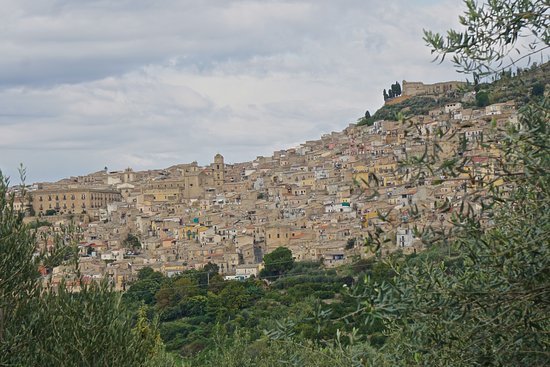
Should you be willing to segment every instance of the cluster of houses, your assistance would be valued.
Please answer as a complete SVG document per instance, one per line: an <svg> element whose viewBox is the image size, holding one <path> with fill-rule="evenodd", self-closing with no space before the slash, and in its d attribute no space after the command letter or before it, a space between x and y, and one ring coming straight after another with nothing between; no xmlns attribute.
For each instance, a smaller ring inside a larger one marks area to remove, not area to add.
<svg viewBox="0 0 550 367"><path fill-rule="evenodd" d="M323 135L320 140L308 141L295 148L277 151L268 157L261 156L250 162L227 164L219 153L211 165L202 168L195 162L162 169L136 172L129 168L123 171L101 171L85 176L67 178L55 183L34 184L16 203L52 225L38 228L46 234L62 228L63 224L76 223L79 234L79 270L86 280L110 278L118 289L124 290L142 267L150 267L169 276L190 269L200 270L209 263L216 264L221 274L237 279L257 275L261 269L263 256L281 246L289 248L297 261L321 261L327 266L334 266L372 255L364 245L369 232L381 228L387 241L381 250L384 254L395 250L414 251L422 247L416 229L432 225L447 225L451 210L439 210L442 202L456 203L468 190L479 189L488 181L497 178L494 152L484 144L498 127L517 122L517 113L513 102L491 105L485 108L465 108L457 101L405 122L377 121L371 126L350 125L342 131ZM415 175L414 168L402 163L425 154L433 137L439 137L439 158L470 157L460 174L454 177ZM54 284L71 276L69 264L42 270ZM48 248L54 246L54 238L46 236L40 245ZM459 143L468 148L457 151ZM441 137L442 130L451 138Z"/></svg>

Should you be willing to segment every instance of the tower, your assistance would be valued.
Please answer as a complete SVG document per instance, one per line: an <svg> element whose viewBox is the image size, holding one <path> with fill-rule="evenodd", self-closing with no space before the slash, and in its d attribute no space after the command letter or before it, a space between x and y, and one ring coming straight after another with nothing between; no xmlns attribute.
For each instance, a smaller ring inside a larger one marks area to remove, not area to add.
<svg viewBox="0 0 550 367"><path fill-rule="evenodd" d="M224 181L225 166L224 165L224 159L222 155L218 153L219 154L216 154L214 158L214 162L212 165L212 170L214 185L216 187L220 187L223 185Z"/></svg>

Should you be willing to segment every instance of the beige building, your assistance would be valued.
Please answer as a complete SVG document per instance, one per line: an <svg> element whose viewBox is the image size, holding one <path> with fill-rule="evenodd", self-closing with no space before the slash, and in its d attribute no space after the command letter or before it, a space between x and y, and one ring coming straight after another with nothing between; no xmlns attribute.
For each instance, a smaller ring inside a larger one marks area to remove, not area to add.
<svg viewBox="0 0 550 367"><path fill-rule="evenodd" d="M59 214L80 214L92 212L107 208L107 204L113 202L123 200L119 191L107 189L77 188L65 188L61 187L57 188L53 188L37 190L31 193L33 208L36 214L44 214L49 210L54 210Z"/></svg>
<svg viewBox="0 0 550 367"><path fill-rule="evenodd" d="M425 84L421 82L408 82L403 79L402 88L402 94L405 96L430 95L436 95L445 94L449 92L457 89L461 86L465 85L465 82L455 81L442 82L433 84Z"/></svg>
<svg viewBox="0 0 550 367"><path fill-rule="evenodd" d="M179 202L180 199L195 199L201 197L203 193L202 183L205 176L201 171L191 171L185 173L182 177L153 181L147 184L143 192L145 201L150 202Z"/></svg>
<svg viewBox="0 0 550 367"><path fill-rule="evenodd" d="M214 162L211 166L213 181L215 187L219 187L223 186L225 178L225 170L224 157L220 154L218 152L214 158Z"/></svg>
<svg viewBox="0 0 550 367"><path fill-rule="evenodd" d="M163 178L151 181L143 188L143 205L149 206L155 203L174 203L181 202L181 200L198 199L205 196L205 191L212 186L219 188L223 186L225 181L225 168L224 159L221 154L217 154L214 158L214 163L211 164L209 168L204 169L198 166L197 162L182 166L179 170L179 176L168 178Z"/></svg>
<svg viewBox="0 0 550 367"><path fill-rule="evenodd" d="M266 253L269 253L281 246L288 247L291 236L291 227L284 225L272 225L265 228L265 235Z"/></svg>

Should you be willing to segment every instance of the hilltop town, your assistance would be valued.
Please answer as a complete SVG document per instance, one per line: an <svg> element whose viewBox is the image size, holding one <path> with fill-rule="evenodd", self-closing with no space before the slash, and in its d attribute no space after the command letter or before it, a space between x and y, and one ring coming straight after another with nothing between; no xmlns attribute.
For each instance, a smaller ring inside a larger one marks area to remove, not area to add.
<svg viewBox="0 0 550 367"><path fill-rule="evenodd" d="M209 263L217 265L220 273L228 277L248 277L259 273L264 255L281 246L289 248L297 261L320 261L329 267L374 255L363 246L368 232L376 228L385 229L386 243L378 250L382 255L398 250L409 252L421 250L423 246L414 229L447 224L453 210L439 210L442 202L455 203L466 191L482 188L485 182L495 179L495 160L490 148L482 144L495 128L518 123L515 101L497 103L480 108L471 104L471 92L460 91L461 83L451 82L428 85L404 82L403 99L419 95L445 97L451 93L459 98L431 110L425 115L411 116L406 121L378 120L371 124L351 124L342 131L323 135L319 140L308 141L294 148L276 151L269 157L260 156L249 162L227 164L221 154L214 155L211 165L201 166L194 162L148 171L135 171L130 168L120 171L101 171L84 176L66 178L54 183L39 183L29 186L25 196L17 198L16 205L32 215L26 220L32 223L38 218L38 231L44 233L41 249L51 250L55 243L52 233L60 232L65 224L74 223L78 232L79 270L84 280L110 278L118 290L124 290L134 279L141 268L150 267L168 276L190 269L201 269ZM439 176L416 178L402 161L425 154L429 141L442 131L453 138L439 140L441 160L457 156L456 146L460 140L468 147L459 153L470 158L464 170L452 181ZM54 283L75 279L69 265L58 264L41 270Z"/></svg>

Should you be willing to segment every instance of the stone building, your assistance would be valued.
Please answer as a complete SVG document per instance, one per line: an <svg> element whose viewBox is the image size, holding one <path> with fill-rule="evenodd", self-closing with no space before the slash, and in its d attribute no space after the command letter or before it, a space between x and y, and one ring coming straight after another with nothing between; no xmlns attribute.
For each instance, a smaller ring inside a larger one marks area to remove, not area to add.
<svg viewBox="0 0 550 367"><path fill-rule="evenodd" d="M435 96L445 94L451 91L457 90L460 87L465 85L465 82L455 81L442 82L433 84L425 84L421 82L408 82L403 79L402 88L402 94L405 96L415 96L422 95Z"/></svg>
<svg viewBox="0 0 550 367"><path fill-rule="evenodd" d="M106 209L109 203L123 200L119 191L109 189L89 188L78 188L52 187L50 188L37 190L32 193L32 205L36 214L45 214L49 210L54 210L60 214L73 214L92 213L97 212L101 209Z"/></svg>
<svg viewBox="0 0 550 367"><path fill-rule="evenodd" d="M215 187L219 187L223 186L225 178L224 179L225 173L224 157L220 154L218 152L214 158L214 163L211 164L211 166L213 181Z"/></svg>

